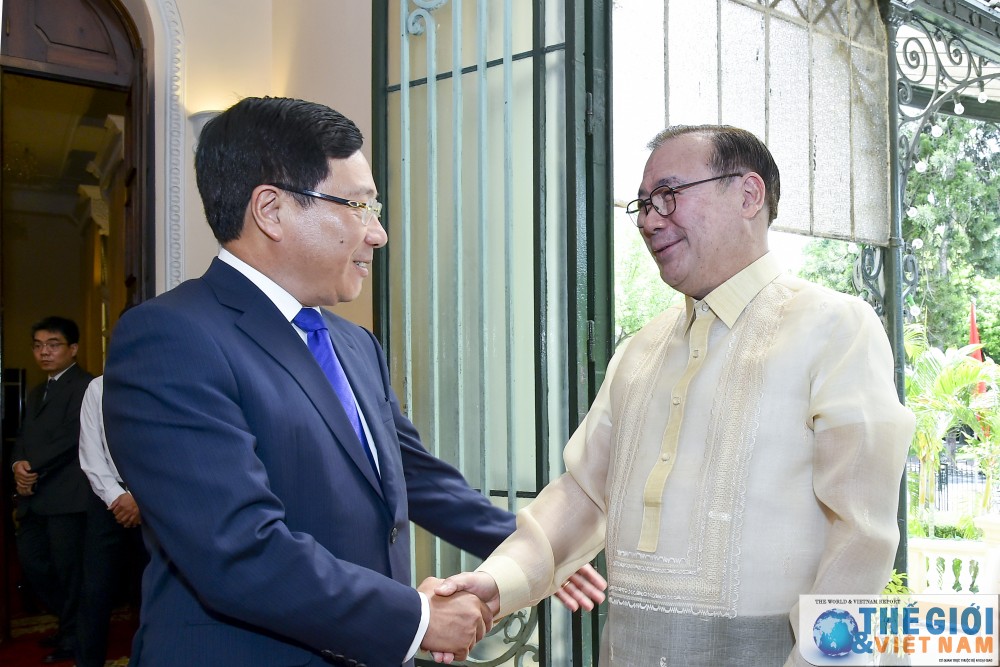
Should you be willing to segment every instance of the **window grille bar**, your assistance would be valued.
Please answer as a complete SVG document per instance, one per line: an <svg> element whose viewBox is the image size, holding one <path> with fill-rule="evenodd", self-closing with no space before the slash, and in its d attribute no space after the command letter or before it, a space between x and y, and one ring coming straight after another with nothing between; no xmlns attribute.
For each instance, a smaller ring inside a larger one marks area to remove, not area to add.
<svg viewBox="0 0 1000 667"><path fill-rule="evenodd" d="M402 87L400 91L401 118L400 153L400 244L401 248L400 259L403 297L401 302L403 343L401 348L404 367L403 412L412 419L413 398L412 389L413 366L412 357L412 325L411 242L410 238L411 212L410 133L410 87ZM408 27L407 2L400 2L400 36L402 47L400 51L400 75L402 81L409 80L410 65L409 60L409 49L410 43Z"/></svg>
<svg viewBox="0 0 1000 667"><path fill-rule="evenodd" d="M483 332L488 330L486 305L489 301L486 278L491 273L487 247L487 196L488 188L487 117L488 89L486 59L487 47L487 0L480 0L478 4L477 23L478 103L477 129L478 151L478 202L477 219L479 234L478 242L479 320ZM488 437L491 414L491 406L487 396L490 374L487 365L485 338L479 345L480 391L480 438L482 450L480 461L480 489L489 488L487 476L487 464L489 459L490 441Z"/></svg>
<svg viewBox="0 0 1000 667"><path fill-rule="evenodd" d="M506 267L505 282L507 324L505 328L507 336L506 344L507 400L507 448L508 452L507 477L509 508L515 512L517 448L514 415L514 407L517 387L520 383L514 364L515 351L514 300L514 232L513 209L514 196L513 185L513 122L512 115L513 93L512 29L513 17L512 0L504 0L503 54L504 58L503 73L504 107L503 124L504 146L504 241Z"/></svg>
<svg viewBox="0 0 1000 667"><path fill-rule="evenodd" d="M567 48L565 43L558 43L513 54L511 60L516 61L543 56L547 54L559 51L563 51ZM467 74L476 72L482 67L488 69L504 65L503 57L485 61L483 65L478 64L466 66L460 69L460 74ZM450 70L436 74L436 80L440 82L455 77L455 70ZM420 77L409 82L409 87L414 88L428 85L428 77ZM399 92L402 84L392 84L385 89L387 93Z"/></svg>
<svg viewBox="0 0 1000 667"><path fill-rule="evenodd" d="M410 418L413 419L412 408L412 314L411 310L412 296L410 276L410 240L409 235L411 215L410 139L410 87L401 87L400 92L400 182L400 232L399 236L401 277L403 298L401 304L402 329L403 391L401 411ZM400 2L400 73L401 81L409 80L409 32L407 26L407 2ZM417 572L416 562L415 533L410 533L410 572Z"/></svg>
<svg viewBox="0 0 1000 667"><path fill-rule="evenodd" d="M463 265L464 251L464 231L462 223L462 212L463 98L462 75L454 77L452 84L452 116L453 136L452 159L453 168L452 214L454 230L454 268L456 296L455 343L456 347L457 427L458 440L457 457L458 469L465 474L466 449L463 444L465 433L465 371L464 284L462 278L465 274ZM462 62L462 1L453 3L452 14L452 68L460 67ZM470 570L467 554L463 551L459 557L463 570Z"/></svg>
<svg viewBox="0 0 1000 667"><path fill-rule="evenodd" d="M429 356L430 361L427 365L430 420L424 437L430 441L430 451L436 456L441 456L440 445L441 422L440 389L440 315L439 308L440 284L438 190L438 149L439 137L438 122L437 85L429 85L426 91L428 149L427 150L427 210L428 266L430 270L430 283L427 296L427 304L430 323L428 334ZM437 53L437 22L433 20L428 10L421 7L411 13L411 21L422 20L426 38L425 43L426 65L429 80L436 81ZM441 575L442 557L442 539L433 539L436 574Z"/></svg>

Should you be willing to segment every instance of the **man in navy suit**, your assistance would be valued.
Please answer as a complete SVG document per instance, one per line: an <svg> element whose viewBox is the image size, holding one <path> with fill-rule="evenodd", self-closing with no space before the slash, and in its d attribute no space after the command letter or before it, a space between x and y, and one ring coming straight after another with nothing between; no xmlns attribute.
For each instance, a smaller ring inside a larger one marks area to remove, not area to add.
<svg viewBox="0 0 1000 667"><path fill-rule="evenodd" d="M59 620L59 632L50 641L55 650L43 660L46 664L71 659L81 643L77 634L83 579L84 550L88 513L100 508L79 463L78 452L81 404L92 375L76 364L80 331L74 320L52 315L32 325L32 349L37 364L49 377L29 393L21 432L12 452L14 480L16 485L18 530L16 536L19 558L26 580L44 604ZM84 644L89 639L84 632Z"/></svg>
<svg viewBox="0 0 1000 667"><path fill-rule="evenodd" d="M143 529L151 560L144 575L141 624L134 641L132 661L144 667L202 664L239 667L318 664L387 666L407 663L419 648L463 659L492 621L489 611L471 594L453 599L433 596L434 579L415 590L410 586L409 524L411 520L472 554L485 556L514 529L513 518L470 488L458 471L427 453L393 393L382 350L371 333L317 307L356 299L370 270L374 250L387 242L370 167L360 151L363 139L352 121L322 105L282 98L247 98L208 123L200 136L195 169L208 221L222 248L205 275L127 312L116 327L105 372L105 422L110 449L143 514ZM347 395L312 353L315 335L333 348ZM591 576L578 599L598 598ZM310 316L326 329L303 325Z"/></svg>

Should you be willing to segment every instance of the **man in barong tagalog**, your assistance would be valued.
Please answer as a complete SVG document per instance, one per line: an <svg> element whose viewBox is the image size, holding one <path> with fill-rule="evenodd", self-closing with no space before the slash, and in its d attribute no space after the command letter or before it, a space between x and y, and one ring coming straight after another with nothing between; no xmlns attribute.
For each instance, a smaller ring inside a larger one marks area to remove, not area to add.
<svg viewBox="0 0 1000 667"><path fill-rule="evenodd" d="M878 317L866 302L785 274L768 248L768 227L778 213L779 171L767 147L751 133L731 126L672 126L654 138L637 199L627 206L665 282L686 296L684 303L661 314L617 350L591 410L565 447L566 472L518 515L517 529L476 572L457 575L436 588L440 596L459 590L474 592L501 616L540 601L573 571L604 548L607 555L610 609L601 647L601 665L692 667L805 665L795 645L799 594L877 594L889 580L899 535L896 523L898 488L915 421L896 396L891 349Z"/></svg>

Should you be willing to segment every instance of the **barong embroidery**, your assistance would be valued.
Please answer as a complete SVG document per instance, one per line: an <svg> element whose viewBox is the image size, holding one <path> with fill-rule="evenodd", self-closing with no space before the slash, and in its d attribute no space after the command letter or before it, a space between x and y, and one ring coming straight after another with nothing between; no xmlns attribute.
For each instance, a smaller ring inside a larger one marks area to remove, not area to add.
<svg viewBox="0 0 1000 667"><path fill-rule="evenodd" d="M764 363L768 351L760 341L773 341L781 321L783 304L791 297L790 289L771 283L752 300L734 326L725 349L717 346L712 353L726 355L710 415L705 456L697 488L703 489L693 509L684 557L672 558L635 550L640 525L634 525L635 534L622 535L621 512L628 494L642 494L641 484L629 486L637 454L640 432L670 341L684 330L683 309L674 310L672 319L665 313L658 325L642 331L653 339L645 346L629 346L626 357L634 350L643 355L630 374L615 381L626 383L619 421L615 426L614 467L610 491L608 530L609 601L615 605L660 612L735 617L739 593L740 553L749 464L756 441L764 378ZM663 517L668 517L672 508L663 506ZM660 535L661 543L678 536ZM646 477L636 471L637 479Z"/></svg>

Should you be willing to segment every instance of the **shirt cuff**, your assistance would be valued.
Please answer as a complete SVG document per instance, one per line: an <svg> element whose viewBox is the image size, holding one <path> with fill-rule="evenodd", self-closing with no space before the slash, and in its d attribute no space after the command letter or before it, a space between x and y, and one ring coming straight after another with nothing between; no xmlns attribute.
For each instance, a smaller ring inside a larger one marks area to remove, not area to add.
<svg viewBox="0 0 1000 667"><path fill-rule="evenodd" d="M500 609L494 618L499 619L539 601L531 601L530 590L530 584L523 570L516 561L507 556L497 555L490 557L477 568L476 572L483 572L491 576L497 585L499 593Z"/></svg>
<svg viewBox="0 0 1000 667"><path fill-rule="evenodd" d="M418 591L421 603L421 618L412 644L403 661L406 662L413 658L419 649L429 625L429 603L428 599L424 593Z"/></svg>

